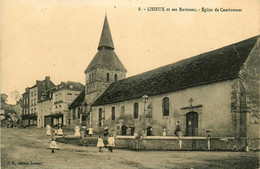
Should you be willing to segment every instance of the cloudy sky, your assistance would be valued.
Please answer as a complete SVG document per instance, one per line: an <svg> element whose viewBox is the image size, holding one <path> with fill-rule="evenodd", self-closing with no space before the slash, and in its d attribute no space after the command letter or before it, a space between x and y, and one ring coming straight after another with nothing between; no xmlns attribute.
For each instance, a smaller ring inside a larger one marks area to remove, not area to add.
<svg viewBox="0 0 260 169"><path fill-rule="evenodd" d="M105 15L107 13L109 23L115 47L115 51L128 71L127 76L131 76L211 50L215 49L258 35L259 33L259 22L260 18L259 11L259 0L231 0L227 1L221 0L177 0L167 1L149 0L145 1L133 0L124 1L124 0L101 1L83 0L2 0L2 20L1 27L2 31L1 42L1 92L9 95L9 102L11 102L10 93L15 90L19 91L22 94L25 88L33 86L36 80L43 80L45 76L50 76L52 81L57 84L63 81L76 81L84 84L84 71L96 53ZM216 8L237 8L242 9L242 12L175 12L147 11L147 7L186 8L190 8L201 9L202 7L215 9ZM138 7L141 7L142 11L138 11Z"/></svg>

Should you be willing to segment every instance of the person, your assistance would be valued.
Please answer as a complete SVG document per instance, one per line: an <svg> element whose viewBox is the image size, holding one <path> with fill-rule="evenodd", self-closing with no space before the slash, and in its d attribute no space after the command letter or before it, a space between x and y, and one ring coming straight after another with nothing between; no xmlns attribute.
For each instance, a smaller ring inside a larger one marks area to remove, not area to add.
<svg viewBox="0 0 260 169"><path fill-rule="evenodd" d="M140 142L141 136L140 132L136 132L138 133L134 133L134 139L135 149L137 152L140 148Z"/></svg>
<svg viewBox="0 0 260 169"><path fill-rule="evenodd" d="M151 135L153 128L149 125L151 124L148 124L147 129L147 136L151 136L152 134Z"/></svg>
<svg viewBox="0 0 260 169"><path fill-rule="evenodd" d="M85 137L88 136L89 136L89 128L86 127L86 130L85 135L86 133Z"/></svg>
<svg viewBox="0 0 260 169"><path fill-rule="evenodd" d="M74 128L75 133L73 134L76 136L80 136L80 126L79 128L78 123Z"/></svg>
<svg viewBox="0 0 260 169"><path fill-rule="evenodd" d="M52 138L52 140L50 144L50 148L52 151L53 154L57 148L58 149L57 143L56 142L54 138Z"/></svg>
<svg viewBox="0 0 260 169"><path fill-rule="evenodd" d="M166 136L166 132L167 130L165 126L163 129L163 136Z"/></svg>
<svg viewBox="0 0 260 169"><path fill-rule="evenodd" d="M108 147L108 151L113 152L113 148L115 147L115 142L114 138L112 134L110 134L108 138L108 142L107 147Z"/></svg>
<svg viewBox="0 0 260 169"><path fill-rule="evenodd" d="M135 128L134 124L132 124L131 129L131 135L134 136Z"/></svg>
<svg viewBox="0 0 260 169"><path fill-rule="evenodd" d="M102 149L104 146L103 138L100 136L99 136L97 144L98 149L99 147L99 152L102 152Z"/></svg>
<svg viewBox="0 0 260 169"><path fill-rule="evenodd" d="M83 125L79 131L80 135L80 138L84 139L85 137L86 129L87 128ZM75 132L75 134L76 134L76 133Z"/></svg>
<svg viewBox="0 0 260 169"><path fill-rule="evenodd" d="M88 133L91 138L93 134L93 128L89 127L91 128L88 128Z"/></svg>
<svg viewBox="0 0 260 169"><path fill-rule="evenodd" d="M108 135L108 127L105 127L104 130L104 137L107 137Z"/></svg>
<svg viewBox="0 0 260 169"><path fill-rule="evenodd" d="M174 133L178 138L179 135L180 130L181 131L180 123L181 122L177 121L176 128Z"/></svg>
<svg viewBox="0 0 260 169"><path fill-rule="evenodd" d="M126 123L124 123L121 128L122 132L122 135L125 136L126 135L127 127L125 124Z"/></svg>
<svg viewBox="0 0 260 169"><path fill-rule="evenodd" d="M57 135L63 135L63 132L60 124L59 127L57 131Z"/></svg>
<svg viewBox="0 0 260 169"><path fill-rule="evenodd" d="M51 135L51 126L49 125L46 126L47 132L46 130L46 135L49 136Z"/></svg>

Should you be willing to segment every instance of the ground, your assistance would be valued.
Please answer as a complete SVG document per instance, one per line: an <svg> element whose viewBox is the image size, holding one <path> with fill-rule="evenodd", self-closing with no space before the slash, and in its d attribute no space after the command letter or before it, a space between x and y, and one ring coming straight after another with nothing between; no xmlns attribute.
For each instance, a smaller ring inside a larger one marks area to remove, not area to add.
<svg viewBox="0 0 260 169"><path fill-rule="evenodd" d="M42 129L30 128L26 129L12 128L1 128L1 168L37 168L52 169L56 168L60 169L75 168L121 168L125 169L130 168L154 168L158 169L169 168L174 168L181 169L185 168L189 169L224 168L230 169L235 168L243 169L250 168L250 169L259 168L259 152L224 152L174 151L142 151L138 152L129 150L115 149L113 153L109 152L105 148L103 152L98 152L97 147L87 147L58 143L60 149L53 153L48 149L51 139L45 135L46 130Z"/></svg>

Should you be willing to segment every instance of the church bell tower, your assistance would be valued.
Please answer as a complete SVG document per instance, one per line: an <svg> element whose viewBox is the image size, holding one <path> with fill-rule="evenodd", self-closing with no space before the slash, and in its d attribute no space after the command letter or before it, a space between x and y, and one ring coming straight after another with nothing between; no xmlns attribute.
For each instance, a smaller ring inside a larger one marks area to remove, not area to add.
<svg viewBox="0 0 260 169"><path fill-rule="evenodd" d="M125 68L122 63L119 59L114 50L114 46L109 26L107 18L107 16L105 16L104 25L103 23L103 28L98 46L98 51L88 66L85 71L85 101L89 107L104 91L105 91L110 84L117 81L125 78L127 70Z"/></svg>

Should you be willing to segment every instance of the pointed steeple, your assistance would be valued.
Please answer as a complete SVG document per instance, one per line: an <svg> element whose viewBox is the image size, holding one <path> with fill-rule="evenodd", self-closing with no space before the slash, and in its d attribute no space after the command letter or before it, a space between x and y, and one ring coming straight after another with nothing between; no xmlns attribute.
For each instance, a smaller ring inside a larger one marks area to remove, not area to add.
<svg viewBox="0 0 260 169"><path fill-rule="evenodd" d="M98 47L98 50L101 50L103 48L114 49L114 46L110 30L107 18L107 15L105 15L105 19L104 21L103 28L100 39Z"/></svg>

